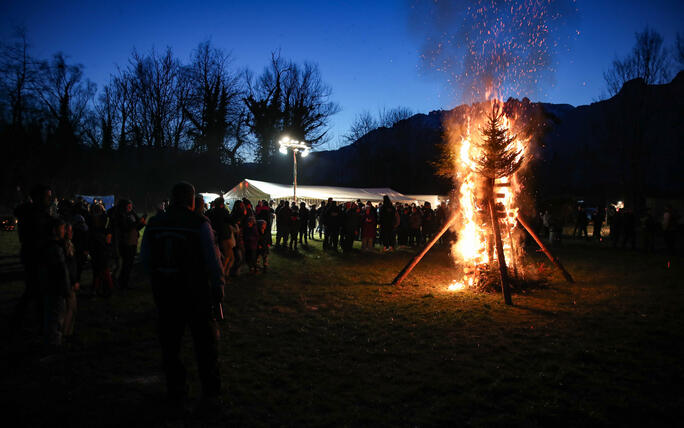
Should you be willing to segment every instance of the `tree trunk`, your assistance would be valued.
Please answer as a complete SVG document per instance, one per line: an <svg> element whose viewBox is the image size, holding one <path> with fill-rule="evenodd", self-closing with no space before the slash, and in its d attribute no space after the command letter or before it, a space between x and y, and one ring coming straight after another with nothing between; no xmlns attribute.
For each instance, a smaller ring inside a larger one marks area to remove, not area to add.
<svg viewBox="0 0 684 428"><path fill-rule="evenodd" d="M500 274L502 293L504 297L504 300L507 305L512 305L508 274L507 269L499 224L495 209L495 203L492 192L487 196L491 222L494 235ZM491 188L493 191L493 180L491 180Z"/></svg>

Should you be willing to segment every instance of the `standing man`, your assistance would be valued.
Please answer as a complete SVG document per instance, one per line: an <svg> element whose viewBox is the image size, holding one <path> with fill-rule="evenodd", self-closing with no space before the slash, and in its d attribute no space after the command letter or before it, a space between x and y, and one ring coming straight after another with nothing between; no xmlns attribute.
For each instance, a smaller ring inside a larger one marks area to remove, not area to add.
<svg viewBox="0 0 684 428"><path fill-rule="evenodd" d="M166 212L151 219L143 237L141 257L149 271L159 318L159 335L162 349L164 370L166 375L168 396L171 404L181 406L187 395L186 372L180 357L181 340L185 329L188 325L193 338L199 375L202 384L203 398L200 404L200 410L220 411L220 397L221 384L218 362L217 328L212 309L224 299L224 279L222 267L214 241L212 229L207 219L193 212L195 201L195 188L187 182L180 182L173 187L170 206Z"/></svg>
<svg viewBox="0 0 684 428"><path fill-rule="evenodd" d="M43 327L43 295L41 281L41 271L43 263L42 251L50 238L51 217L49 211L53 198L51 189L44 185L37 185L30 193L32 201L21 204L16 208L14 214L18 221L18 236L21 244L20 257L21 262L24 267L26 284L25 289L13 313L12 320L16 328L20 327L26 315L27 310L30 305L34 305L36 311L39 328Z"/></svg>
<svg viewBox="0 0 684 428"><path fill-rule="evenodd" d="M139 231L145 226L146 220L146 215L140 218L133 209L133 205L131 200L120 200L121 212L118 224L120 237L119 246L119 250L121 258L121 270L118 281L120 289L125 289L129 288L130 277L132 272L140 234Z"/></svg>

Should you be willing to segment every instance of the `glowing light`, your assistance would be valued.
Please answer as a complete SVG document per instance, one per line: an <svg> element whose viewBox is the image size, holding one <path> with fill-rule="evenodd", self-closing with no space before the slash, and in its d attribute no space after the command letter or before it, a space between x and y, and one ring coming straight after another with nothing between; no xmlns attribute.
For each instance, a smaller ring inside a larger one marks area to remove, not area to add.
<svg viewBox="0 0 684 428"><path fill-rule="evenodd" d="M286 155L287 153L287 147L282 145L281 145L279 149L279 152L282 154Z"/></svg>
<svg viewBox="0 0 684 428"><path fill-rule="evenodd" d="M448 290L451 291L461 291L465 289L466 287L465 283L458 281L454 280L448 287Z"/></svg>
<svg viewBox="0 0 684 428"><path fill-rule="evenodd" d="M306 149L302 152L301 156L303 157L307 157L309 155L310 151L307 149Z"/></svg>

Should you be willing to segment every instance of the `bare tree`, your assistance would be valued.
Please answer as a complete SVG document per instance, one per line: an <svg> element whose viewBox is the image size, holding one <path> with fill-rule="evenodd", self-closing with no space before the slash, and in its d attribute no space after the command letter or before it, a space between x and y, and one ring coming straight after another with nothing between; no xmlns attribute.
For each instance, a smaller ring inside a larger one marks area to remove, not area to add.
<svg viewBox="0 0 684 428"><path fill-rule="evenodd" d="M247 94L244 98L244 102L249 112L249 127L257 142L257 161L269 164L277 148L276 144L281 135L286 133L292 138L304 141L313 146L327 142L328 124L330 117L339 111L339 106L331 101L332 89L323 82L319 69L316 65L308 63L301 66L281 58L279 52L273 52L270 63L258 78L246 71Z"/></svg>
<svg viewBox="0 0 684 428"><path fill-rule="evenodd" d="M282 103L283 93L282 89L284 75L287 71L287 64L280 56L280 52L273 52L271 56L271 62L257 79L250 71L245 71L245 81L247 89L247 94L243 101L249 112L248 125L252 134L257 141L256 157L258 163L269 164L277 148L276 143L283 129L283 120Z"/></svg>
<svg viewBox="0 0 684 428"><path fill-rule="evenodd" d="M96 85L87 79L83 79L83 65L79 64L73 65L67 64L65 56L61 53L56 53L51 61L45 61L40 64L39 74L35 84L36 92L46 110L47 116L51 122L52 130L59 144L70 146L76 145L82 138L85 127L84 122L88 117L88 110L96 89Z"/></svg>
<svg viewBox="0 0 684 428"><path fill-rule="evenodd" d="M609 96L613 96L619 92L622 87L627 81L638 78L642 78L646 84L658 84L668 82L670 66L669 54L663 43L663 38L658 32L647 27L644 31L635 35L636 41L631 53L623 59L615 59L610 70L604 73L606 83Z"/></svg>
<svg viewBox="0 0 684 428"><path fill-rule="evenodd" d="M191 124L189 134L193 141L193 149L200 151L206 151L213 158L220 160L227 158L234 164L237 150L246 140L241 138L241 133L234 131L240 127L231 122L235 121L244 120L243 108L240 97L242 92L237 74L229 70L232 60L230 56L219 49L215 48L208 42L201 42L193 54L191 64L187 67L188 89L188 99L184 106L184 111Z"/></svg>
<svg viewBox="0 0 684 428"><path fill-rule="evenodd" d="M149 54L144 56L134 51L129 61L128 71L124 75L129 81L134 103L129 120L131 120L130 131L133 135L133 139L150 147L157 148L172 147L178 149L181 145L181 139L187 127L187 118L183 111L183 105L188 95L187 81L183 75L179 61L174 57L171 49L167 48L164 54L159 54L153 49Z"/></svg>
<svg viewBox="0 0 684 428"><path fill-rule="evenodd" d="M373 130L377 129L379 127L378 122L372 114L368 111L364 111L356 115L356 116L350 127L348 132L342 136L343 140L344 141L349 144L353 143Z"/></svg>
<svg viewBox="0 0 684 428"><path fill-rule="evenodd" d="M15 31L14 38L14 43L0 45L0 102L5 103L9 114L8 121L13 129L18 129L23 126L26 114L32 95L31 89L35 82L37 71L37 63L31 56L29 52L30 46L28 41L26 29L19 26Z"/></svg>
<svg viewBox="0 0 684 428"><path fill-rule="evenodd" d="M415 114L409 107L397 107L389 109L383 108L379 110L378 115L378 120L379 126L390 128L401 121L407 119L411 117Z"/></svg>
<svg viewBox="0 0 684 428"><path fill-rule="evenodd" d="M306 63L302 66L290 62L284 85L284 131L295 138L305 141L313 147L328 141L329 121L330 117L340 111L339 105L331 101L332 93L331 87L323 82L318 66L311 63Z"/></svg>
<svg viewBox="0 0 684 428"><path fill-rule="evenodd" d="M99 103L96 106L96 119L98 127L100 131L99 139L101 149L110 150L114 147L114 127L118 112L116 106L117 102L115 98L116 96L116 91L110 84L104 87L99 99Z"/></svg>

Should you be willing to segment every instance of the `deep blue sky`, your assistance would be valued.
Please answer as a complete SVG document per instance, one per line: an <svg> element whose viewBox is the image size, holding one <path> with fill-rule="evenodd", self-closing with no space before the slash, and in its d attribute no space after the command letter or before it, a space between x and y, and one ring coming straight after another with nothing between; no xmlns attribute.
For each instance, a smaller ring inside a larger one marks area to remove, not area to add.
<svg viewBox="0 0 684 428"><path fill-rule="evenodd" d="M343 110L333 118L333 146L346 130L356 114L364 110L375 112L381 107L407 106L418 112L453 107L461 102L446 89L443 76L421 72L419 57L420 39L408 29L408 1L207 1L191 2L169 1L63 1L3 1L0 7L0 34L5 40L14 25L26 25L36 56L45 57L62 50L72 61L84 64L86 76L102 87L117 64L124 65L133 47L141 51L171 46L179 58L186 59L199 42L208 38L217 46L233 53L236 65L249 67L259 73L266 64L272 50L280 48L283 56L298 61L310 60L319 64L324 80L332 86L335 99ZM575 25L580 33L572 39L570 49L559 53L555 85L542 88L540 98L532 100L578 105L592 103L604 88L603 73L616 55L626 55L634 42L634 33L649 25L661 32L670 47L678 31L684 35L684 0L620 1L600 1L578 0L579 17Z"/></svg>

